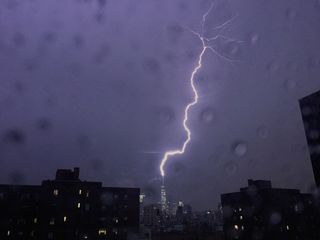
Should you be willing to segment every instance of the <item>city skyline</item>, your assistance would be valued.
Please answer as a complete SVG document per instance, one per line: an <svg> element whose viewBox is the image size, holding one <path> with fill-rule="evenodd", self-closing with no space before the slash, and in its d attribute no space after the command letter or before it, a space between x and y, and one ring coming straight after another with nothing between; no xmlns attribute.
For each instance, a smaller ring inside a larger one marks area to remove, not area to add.
<svg viewBox="0 0 320 240"><path fill-rule="evenodd" d="M128 1L67 1L63 4L54 0L43 2L37 0L24 3L17 1L4 1L0 6L1 13L0 34L0 183L34 184L51 177L55 169L80 166L84 180L101 181L110 186L140 187L154 201L160 199L161 176L158 170L162 155L166 150L181 146L185 138L185 132L181 126L184 108L192 97L189 80L202 44L188 29L201 30L201 18L213 1L167 0L160 2L143 0L138 5ZM243 42L217 41L217 49L237 61L230 62L212 54L205 54L203 68L198 74L195 81L200 94L199 103L191 112L189 125L194 137L185 154L175 158L166 165L166 196L177 200L181 199L191 204L196 209L216 209L222 192L231 192L246 184L247 179L270 179L275 187L292 188L307 192L313 187L314 181L299 106L299 99L319 89L320 58L318 22L319 6L313 2L303 4L297 0L263 1L258 4L255 0L227 1L217 0L212 13L208 17L208 26L213 28L237 16L223 33L229 37Z"/></svg>

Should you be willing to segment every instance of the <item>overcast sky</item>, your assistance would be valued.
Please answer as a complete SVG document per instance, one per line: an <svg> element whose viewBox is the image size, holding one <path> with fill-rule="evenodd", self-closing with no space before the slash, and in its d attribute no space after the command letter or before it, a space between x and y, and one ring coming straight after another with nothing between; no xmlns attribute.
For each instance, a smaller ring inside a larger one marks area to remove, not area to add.
<svg viewBox="0 0 320 240"><path fill-rule="evenodd" d="M184 106L193 99L189 80L201 49L201 42L188 28L200 32L202 16L210 7L212 0L45 0L1 0L0 6L0 183L39 184L44 179L53 179L57 168L81 167L81 179L86 180L102 181L105 186L120 186L141 187L153 201L158 200L160 192L159 164L164 152L181 146L186 136L182 126ZM216 35L215 27L233 18L221 33L228 38L220 38L213 43L218 55L207 51L203 60L203 67L196 76L196 84L200 94L199 104L192 108L188 124L192 131L192 139L184 155L170 159L166 166L166 181L169 197L174 200L182 200L193 205L195 209L216 208L221 193L236 191L246 185L247 179L270 179L276 187L297 188L307 192L314 182L297 99L320 89L320 2L315 0L216 0L205 26L206 33ZM230 61L220 56L227 56Z"/></svg>

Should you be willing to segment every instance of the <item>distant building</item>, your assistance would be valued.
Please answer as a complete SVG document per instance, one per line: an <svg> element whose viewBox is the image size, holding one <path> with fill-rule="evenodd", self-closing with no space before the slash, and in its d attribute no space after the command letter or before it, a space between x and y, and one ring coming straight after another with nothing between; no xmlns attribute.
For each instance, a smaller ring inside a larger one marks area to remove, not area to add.
<svg viewBox="0 0 320 240"><path fill-rule="evenodd" d="M192 208L191 206L180 201L177 208L175 216L178 223L185 223L191 220L192 216Z"/></svg>
<svg viewBox="0 0 320 240"><path fill-rule="evenodd" d="M152 204L145 206L143 212L143 222L145 226L149 227L154 230L158 230L159 229L162 222L162 208L161 204Z"/></svg>
<svg viewBox="0 0 320 240"><path fill-rule="evenodd" d="M221 195L221 200L223 212L225 236L227 240L235 239L252 240L250 239L263 240L287 240L298 239L302 240L309 239L320 239L319 223L319 212L316 206L314 197L310 194L302 194L299 190L291 189L283 189L273 188L270 181L256 180L258 181L248 180L248 187L241 188L239 192L224 194Z"/></svg>
<svg viewBox="0 0 320 240"><path fill-rule="evenodd" d="M160 201L161 203L161 209L163 214L168 214L168 208L167 199L165 186L163 181L163 184L161 186L161 193L160 191L161 197Z"/></svg>
<svg viewBox="0 0 320 240"><path fill-rule="evenodd" d="M320 185L320 91L317 92L305 97L300 100L300 105L304 127L309 148L310 156L316 184L319 189Z"/></svg>
<svg viewBox="0 0 320 240"><path fill-rule="evenodd" d="M24 186L0 185L0 239L37 239L41 240L50 239L60 240L87 239L126 239L126 235L128 231L137 231L139 226L139 198L140 190L136 188L120 188L102 187L102 182L93 182L81 181L79 178L79 169L75 167L74 171L61 169L57 170L56 176L55 180L44 180L40 186Z"/></svg>

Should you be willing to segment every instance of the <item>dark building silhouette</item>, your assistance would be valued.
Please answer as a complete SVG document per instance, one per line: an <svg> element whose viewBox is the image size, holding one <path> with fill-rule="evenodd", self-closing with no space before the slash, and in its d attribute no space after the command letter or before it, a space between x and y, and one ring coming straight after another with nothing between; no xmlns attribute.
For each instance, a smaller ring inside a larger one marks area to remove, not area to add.
<svg viewBox="0 0 320 240"><path fill-rule="evenodd" d="M144 225L151 228L151 229L156 230L154 229L159 229L161 225L163 216L162 215L161 204L151 204L144 207L143 220Z"/></svg>
<svg viewBox="0 0 320 240"><path fill-rule="evenodd" d="M272 188L271 182L259 180L256 181L248 180L248 187L241 188L240 192L221 194L221 201L223 210L224 226L225 236L227 240L236 239L251 240L291 240L295 239L312 240L320 239L319 220L319 212L316 206L316 200L312 194L302 194L299 190L291 189L284 189Z"/></svg>
<svg viewBox="0 0 320 240"><path fill-rule="evenodd" d="M137 188L124 188L102 187L102 182L93 182L81 181L79 178L79 169L75 167L74 171L61 169L57 170L55 180L44 180L40 186L24 186L0 185L0 239L39 239L43 240L48 239L64 240L81 239L126 239L127 232L137 231L139 226L139 198L140 190Z"/></svg>
<svg viewBox="0 0 320 240"><path fill-rule="evenodd" d="M315 181L318 188L320 187L320 91L317 92L303 98L299 101L306 135L307 140L314 174Z"/></svg>

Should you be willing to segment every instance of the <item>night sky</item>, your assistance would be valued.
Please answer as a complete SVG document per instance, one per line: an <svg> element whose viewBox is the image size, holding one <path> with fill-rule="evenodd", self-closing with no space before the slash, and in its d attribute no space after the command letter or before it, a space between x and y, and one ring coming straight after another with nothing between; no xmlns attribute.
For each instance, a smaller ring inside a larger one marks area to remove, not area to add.
<svg viewBox="0 0 320 240"><path fill-rule="evenodd" d="M72 168L79 165L81 180L103 181L105 186L141 187L152 201L159 201L160 189L159 164L164 151L180 147L186 136L182 126L184 106L193 99L189 82L190 76L201 50L201 42L187 28L200 32L202 16L212 4L210 0L0 0L0 183L39 184L44 179L53 179L56 168ZM214 34L214 28L234 17L223 31L223 35L236 40L219 39L214 44L216 51L232 60L231 62L211 52L206 53L203 60L203 67L196 76L196 83L200 97L199 103L191 110L189 124L192 131L192 139L184 155L170 159L166 167L166 183L169 197L192 204L195 209L216 208L219 201L220 194L240 190L249 178L271 180L276 187L297 188L308 192L314 183L298 102L301 97L320 89L320 2L316 0L217 0L205 26L207 32Z"/></svg>

